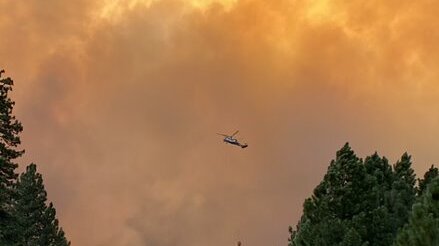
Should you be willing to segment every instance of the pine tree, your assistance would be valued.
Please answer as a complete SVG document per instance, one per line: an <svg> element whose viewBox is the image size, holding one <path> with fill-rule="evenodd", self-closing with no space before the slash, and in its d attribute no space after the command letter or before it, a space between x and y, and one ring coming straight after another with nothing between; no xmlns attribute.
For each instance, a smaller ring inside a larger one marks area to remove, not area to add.
<svg viewBox="0 0 439 246"><path fill-rule="evenodd" d="M23 129L22 124L17 120L13 114L13 109L15 102L10 98L9 94L12 90L13 82L12 78L1 78L5 70L0 70L0 245L58 245L69 245L62 230L58 226L58 222L55 216L55 210L52 204L46 205L46 192L42 183L42 178L40 174L36 173L36 166L32 164L28 166L25 173L21 175L18 181L15 171L18 165L13 161L17 158L24 154L24 150L18 149L21 142L19 135Z"/></svg>
<svg viewBox="0 0 439 246"><path fill-rule="evenodd" d="M392 222L393 234L396 238L397 231L408 222L408 218L411 211L412 206L416 199L417 190L415 186L416 180L414 171L411 166L411 156L406 153L404 153L399 161L395 164L394 169L394 180L392 184L392 188L389 198L388 196L387 206L392 214Z"/></svg>
<svg viewBox="0 0 439 246"><path fill-rule="evenodd" d="M432 165L428 171L424 174L424 178L422 179L418 179L419 185L418 194L420 197L430 182L435 178L439 176L439 172L438 168L434 167L434 165Z"/></svg>
<svg viewBox="0 0 439 246"><path fill-rule="evenodd" d="M439 245L439 177L432 179L426 190L422 194L418 202L413 205L413 209L410 215L409 222L398 235L395 245L398 246L435 246Z"/></svg>
<svg viewBox="0 0 439 246"><path fill-rule="evenodd" d="M12 91L13 81L10 77L2 78L1 77L5 70L1 70L0 73L0 245L9 245L12 236L11 231L14 224L14 220L11 216L11 198L13 190L13 185L17 177L15 170L18 165L12 161L24 153L24 150L19 150L17 149L20 143L20 139L19 134L23 129L21 124L12 113L15 103L9 96L9 92Z"/></svg>
<svg viewBox="0 0 439 246"><path fill-rule="evenodd" d="M388 246L392 245L399 229L407 222L409 213L416 196L415 181L416 181L414 171L411 167L411 158L406 152L394 166L394 172L386 157L381 157L376 153L367 157L364 162L356 156L347 143L342 149L337 152L336 159L332 161L323 180L315 189L312 197L305 200L303 214L295 231L290 227L289 246L320 245L342 246L347 245L356 245L365 246L369 245L380 246Z"/></svg>
<svg viewBox="0 0 439 246"><path fill-rule="evenodd" d="M19 135L23 129L22 124L16 118L12 113L15 103L9 96L9 92L12 91L13 81L11 78L8 77L4 79L0 79L0 156L9 161L21 156L24 152L24 150L17 150L18 146L21 142ZM2 73L4 73L4 69L0 73L0 78Z"/></svg>
<svg viewBox="0 0 439 246"><path fill-rule="evenodd" d="M27 167L25 172L21 174L17 182L16 191L16 200L14 205L15 209L13 214L17 221L16 233L17 237L14 245L39 246L43 245L48 246L60 246L71 245L66 239L62 230L58 225L58 221L55 217L56 213L52 203L46 206L47 194L45 190L41 174L37 173L35 164L32 164Z"/></svg>
<svg viewBox="0 0 439 246"><path fill-rule="evenodd" d="M390 245L393 241L390 214L389 210L385 202L387 197L390 192L393 180L392 168L385 157L381 157L375 152L373 155L366 157L364 164L366 171L365 185L368 187L363 190L365 194L363 195L364 199L361 201L362 211L359 215L353 218L357 229L359 231L364 243L380 246Z"/></svg>
<svg viewBox="0 0 439 246"><path fill-rule="evenodd" d="M363 245L363 243L361 237L357 231L353 228L350 228L347 233L344 237L343 240L340 244L340 246L359 246Z"/></svg>
<svg viewBox="0 0 439 246"><path fill-rule="evenodd" d="M367 193L363 191L367 188L365 180L366 174L362 160L357 157L348 144L345 144L343 148L338 151L336 155L336 159L332 161L323 180L315 189L312 197L307 199L304 204L304 213L299 224L296 231L291 231L290 245L347 245L351 242L357 241L359 235L355 228L353 228L351 221L353 217L362 211L362 201Z"/></svg>
<svg viewBox="0 0 439 246"><path fill-rule="evenodd" d="M41 240L44 242L48 242L52 243L47 245L59 246L70 245L70 242L68 242L65 236L63 229L59 227L59 223L57 219L56 218L56 211L54 207L52 202L50 202L49 205L44 212L42 222L45 226L44 232L42 234L43 239Z"/></svg>

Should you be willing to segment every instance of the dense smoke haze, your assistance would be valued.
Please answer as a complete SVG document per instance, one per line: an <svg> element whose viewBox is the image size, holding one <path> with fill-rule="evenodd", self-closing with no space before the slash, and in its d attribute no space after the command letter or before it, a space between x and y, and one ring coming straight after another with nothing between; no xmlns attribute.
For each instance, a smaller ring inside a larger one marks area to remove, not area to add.
<svg viewBox="0 0 439 246"><path fill-rule="evenodd" d="M74 246L123 246L142 245L165 246L232 246L240 239L244 246L287 245L288 225L295 225L302 212L302 203L320 181L336 151L347 141L361 158L376 151L394 163L406 151L412 155L418 176L422 175L431 164L439 162L439 69L439 15L439 2L426 0L414 1L282 0L188 1L168 0L20 1L0 0L0 65L15 82L13 97L16 102L15 113L24 126L22 139L26 154L20 161L20 171L30 162L35 162L43 175L50 199L55 204L60 222ZM230 134L239 129L238 139L249 144L247 150L225 145L217 132Z"/></svg>

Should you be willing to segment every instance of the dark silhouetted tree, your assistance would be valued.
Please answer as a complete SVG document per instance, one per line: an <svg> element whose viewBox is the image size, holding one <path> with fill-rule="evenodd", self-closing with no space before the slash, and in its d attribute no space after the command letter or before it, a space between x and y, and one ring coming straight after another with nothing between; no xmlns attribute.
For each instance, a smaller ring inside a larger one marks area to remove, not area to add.
<svg viewBox="0 0 439 246"><path fill-rule="evenodd" d="M1 77L5 70L1 70L0 73L0 245L9 245L12 237L11 231L14 224L14 220L11 216L11 198L13 191L13 185L17 177L15 170L18 165L12 161L23 154L25 150L17 150L20 143L19 133L23 130L21 123L17 120L13 114L13 107L15 103L10 98L9 93L12 91L13 81L10 77L2 78Z"/></svg>
<svg viewBox="0 0 439 246"><path fill-rule="evenodd" d="M13 109L15 102L11 99L9 94L12 91L13 81L10 77L2 78L3 70L0 73L0 245L15 245L19 246L44 245L69 245L61 228L58 228L58 222L55 216L55 210L52 204L46 205L46 192L43 185L41 175L36 172L36 166L33 164L27 167L26 172L21 175L18 181L15 171L18 165L13 161L17 158L24 154L24 150L19 150L20 140L19 134L23 131L22 124L17 120L13 114Z"/></svg>
<svg viewBox="0 0 439 246"><path fill-rule="evenodd" d="M409 218L409 222L398 235L395 245L398 246L435 246L439 245L439 176L430 181L419 200L413 205L413 209Z"/></svg>
<svg viewBox="0 0 439 246"><path fill-rule="evenodd" d="M439 176L439 172L438 168L434 167L434 165L432 165L428 171L424 174L424 178L422 179L418 179L419 183L418 195L421 196L424 191L429 183L435 178Z"/></svg>
<svg viewBox="0 0 439 246"><path fill-rule="evenodd" d="M365 198L366 194L363 189L367 189L366 174L362 160L357 157L351 149L349 145L345 144L343 148L337 152L336 159L331 162L327 172L323 180L315 189L312 197L307 199L304 204L304 212L296 231L291 231L290 245L348 245L361 241L361 236L353 226L351 222L352 218L362 211L362 202Z"/></svg>
<svg viewBox="0 0 439 246"><path fill-rule="evenodd" d="M392 214L391 223L393 238L396 237L397 231L405 225L408 221L408 218L411 211L412 206L416 200L417 190L415 185L416 183L416 177L414 171L411 166L411 157L406 153L404 153L401 158L394 166L394 180L392 184L392 189L387 201L387 206Z"/></svg>
<svg viewBox="0 0 439 246"><path fill-rule="evenodd" d="M63 230L59 228L58 221L56 218L56 213L52 203L47 206L47 194L45 190L41 174L37 173L35 164L31 164L27 167L25 172L21 174L17 182L15 206L13 214L16 219L17 217L17 224L15 233L17 236L16 245L37 246L63 246L71 244L65 238Z"/></svg>
<svg viewBox="0 0 439 246"><path fill-rule="evenodd" d="M376 153L368 157L363 161L356 156L347 143L342 149L337 152L336 159L332 161L323 180L315 189L311 198L306 199L302 216L295 231L290 227L289 245L293 246L312 245L318 246L323 245L340 246L344 245L377 246L387 246L392 245L399 229L407 222L409 213L416 196L415 177L411 164L410 156L405 153L395 165L393 170L386 157L381 157Z"/></svg>

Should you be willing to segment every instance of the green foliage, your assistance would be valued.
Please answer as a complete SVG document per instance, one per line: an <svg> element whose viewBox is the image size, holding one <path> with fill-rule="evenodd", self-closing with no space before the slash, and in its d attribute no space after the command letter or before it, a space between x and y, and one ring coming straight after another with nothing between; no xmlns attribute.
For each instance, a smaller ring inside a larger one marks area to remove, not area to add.
<svg viewBox="0 0 439 246"><path fill-rule="evenodd" d="M409 213L411 210L412 206L416 199L417 190L415 186L416 182L414 171L411 167L411 157L406 153L404 153L400 161L398 161L394 167L395 179L392 185L392 189L387 206L392 213L392 217L391 219L394 235L408 220Z"/></svg>
<svg viewBox="0 0 439 246"><path fill-rule="evenodd" d="M398 235L395 246L435 246L439 245L439 177L433 178L427 188L418 201L414 204L413 209L410 215L409 222Z"/></svg>
<svg viewBox="0 0 439 246"><path fill-rule="evenodd" d="M9 94L12 90L13 80L9 78L1 78L3 71L2 69L0 72L0 245L5 245L30 246L34 245L55 246L62 246L71 244L66 239L63 231L59 228L55 210L52 204L46 205L46 192L44 188L41 174L36 173L36 166L32 163L17 181L18 175L14 172L18 165L13 160L23 155L24 151L18 149L21 142L19 135L23 129L22 124L17 120L13 114L13 107L16 103L9 98Z"/></svg>
<svg viewBox="0 0 439 246"><path fill-rule="evenodd" d="M381 157L376 153L368 157L363 161L357 157L347 143L337 152L335 160L331 161L327 172L322 181L315 189L311 198L306 199L302 217L295 231L290 229L289 246L313 245L317 246L330 245L340 246L355 245L365 246L369 245L378 246L385 246L392 245L398 231L408 220L408 215L412 205L416 198L415 179L414 171L411 167L411 158L406 152L392 168L385 157Z"/></svg>
<svg viewBox="0 0 439 246"><path fill-rule="evenodd" d="M366 187L365 182L366 174L364 166L361 159L357 158L347 143L336 155L336 159L331 162L326 175L323 180L315 189L312 197L306 200L304 204L304 213L296 231L291 239L291 245L347 245L351 242L358 239L359 234L352 226L351 220L353 216L359 214L362 209L361 199L363 200L362 194L366 195L363 191Z"/></svg>
<svg viewBox="0 0 439 246"><path fill-rule="evenodd" d="M358 246L362 245L362 240L360 235L354 228L350 228L347 233L344 237L342 243L341 241L340 246Z"/></svg>
<svg viewBox="0 0 439 246"><path fill-rule="evenodd" d="M17 150L17 148L20 143L19 133L23 130L21 123L12 114L13 107L15 103L9 98L9 93L12 89L13 83L12 79L8 78L1 78L3 71L2 69L0 72L0 245L8 245L12 236L11 229L14 223L14 219L10 214L13 189L13 185L17 177L15 170L18 165L12 161L23 154L24 150Z"/></svg>
<svg viewBox="0 0 439 246"><path fill-rule="evenodd" d="M421 195L427 187L430 182L435 178L439 176L439 172L438 168L434 167L434 165L432 165L428 171L424 174L424 177L425 178L417 180L419 181L419 185L418 194Z"/></svg>
<svg viewBox="0 0 439 246"><path fill-rule="evenodd" d="M25 172L21 174L17 183L17 187L15 207L13 215L17 218L16 236L17 235L16 245L39 246L37 245L56 246L69 245L69 244L64 236L64 232L58 227L58 221L55 217L56 213L52 203L46 206L47 196L43 183L42 175L36 172L36 164L32 164L27 167Z"/></svg>
<svg viewBox="0 0 439 246"><path fill-rule="evenodd" d="M12 91L13 81L10 77L4 79L0 79L0 155L4 158L9 161L21 156L24 152L24 150L17 150L18 145L21 143L19 135L23 129L22 125L15 117L12 113L13 107L16 103L9 98L9 92ZM5 71L1 71L0 75Z"/></svg>

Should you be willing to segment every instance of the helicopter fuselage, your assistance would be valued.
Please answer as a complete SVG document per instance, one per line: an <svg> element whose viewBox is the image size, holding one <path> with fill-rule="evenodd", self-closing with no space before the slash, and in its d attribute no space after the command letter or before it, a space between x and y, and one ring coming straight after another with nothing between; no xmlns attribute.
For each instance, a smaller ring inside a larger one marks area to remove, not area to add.
<svg viewBox="0 0 439 246"><path fill-rule="evenodd" d="M248 145L247 144L243 144L239 143L239 141L237 139L233 138L239 131L237 131L231 135L229 135L218 133L217 134L226 137L222 140L226 143L239 146L239 147L244 148L248 147Z"/></svg>
<svg viewBox="0 0 439 246"><path fill-rule="evenodd" d="M242 144L238 142L238 140L231 137L225 137L223 141L230 144L236 145L242 148L245 148L249 145L245 144Z"/></svg>
<svg viewBox="0 0 439 246"><path fill-rule="evenodd" d="M225 137L223 141L227 143L238 145L239 145L239 143L237 139L234 139L230 137Z"/></svg>

